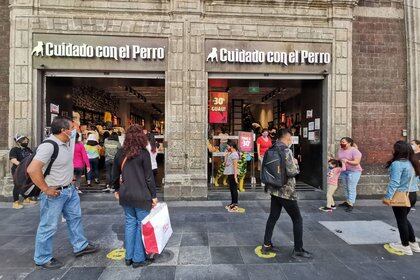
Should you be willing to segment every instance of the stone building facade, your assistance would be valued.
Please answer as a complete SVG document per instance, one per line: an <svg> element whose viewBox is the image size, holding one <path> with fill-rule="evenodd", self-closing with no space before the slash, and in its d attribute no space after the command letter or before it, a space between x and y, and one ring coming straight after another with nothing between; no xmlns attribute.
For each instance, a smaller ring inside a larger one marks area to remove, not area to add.
<svg viewBox="0 0 420 280"><path fill-rule="evenodd" d="M206 42L221 40L304 43L315 47L319 44L329 44L332 56L331 67L325 77L327 112L325 146L331 151L336 150L339 139L344 136L353 135L364 155L365 175L361 183L369 187L361 189L366 193L375 193L379 191L375 186L384 182L384 170L378 167L383 164L391 142L401 138L403 130L407 130L410 138L419 138L419 86L417 77L419 72L419 9L417 0L383 0L367 1L347 0L278 0L274 1L258 0L247 1L213 0L109 0L105 1L85 0L66 1L54 0L10 0L10 82L8 94L5 93L7 73L0 72L0 110L8 110L9 121L2 120L0 125L8 131L0 135L0 148L4 149L13 145L13 135L18 132L28 134L34 139L40 139L39 114L38 109L43 100L39 98L40 76L45 69L33 65L32 51L35 46L34 38L40 34L113 36L159 38L167 40L168 48L165 70L166 88L165 96L166 138L165 183L164 194L167 199L195 199L207 196L207 152L206 147L207 131L208 73L206 69ZM0 21L0 29L9 23ZM6 146L3 136L8 135ZM1 50L8 49L3 45Z"/></svg>

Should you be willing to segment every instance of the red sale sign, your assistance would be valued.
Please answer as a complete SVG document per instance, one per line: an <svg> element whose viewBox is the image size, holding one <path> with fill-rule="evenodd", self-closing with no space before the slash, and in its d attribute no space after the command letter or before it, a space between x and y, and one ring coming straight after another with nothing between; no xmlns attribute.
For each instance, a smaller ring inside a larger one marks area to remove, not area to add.
<svg viewBox="0 0 420 280"><path fill-rule="evenodd" d="M209 109L209 123L227 123L228 119L228 93L226 92L210 92Z"/></svg>
<svg viewBox="0 0 420 280"><path fill-rule="evenodd" d="M242 152L253 152L254 148L253 133L251 132L239 132L239 150Z"/></svg>

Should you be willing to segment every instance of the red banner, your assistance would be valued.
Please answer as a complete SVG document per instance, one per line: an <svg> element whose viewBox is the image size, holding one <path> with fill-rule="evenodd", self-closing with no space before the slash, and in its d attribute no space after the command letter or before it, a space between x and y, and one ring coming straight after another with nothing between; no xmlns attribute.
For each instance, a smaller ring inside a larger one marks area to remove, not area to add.
<svg viewBox="0 0 420 280"><path fill-rule="evenodd" d="M228 93L226 92L210 92L209 109L209 123L214 123L212 124L221 123L227 123L228 119Z"/></svg>
<svg viewBox="0 0 420 280"><path fill-rule="evenodd" d="M253 132L239 132L239 150L242 152L253 152L254 148Z"/></svg>

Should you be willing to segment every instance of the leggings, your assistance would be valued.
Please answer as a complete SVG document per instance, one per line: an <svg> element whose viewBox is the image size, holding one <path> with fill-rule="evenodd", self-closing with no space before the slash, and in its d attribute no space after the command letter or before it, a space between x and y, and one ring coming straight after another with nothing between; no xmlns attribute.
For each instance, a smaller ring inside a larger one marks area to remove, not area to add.
<svg viewBox="0 0 420 280"><path fill-rule="evenodd" d="M271 204L270 213L269 217L267 221L264 239L264 244L268 245L272 244L271 240L276 223L280 216L283 207L292 220L293 224L294 245L295 251L302 251L303 247L303 225L299 207L298 206L297 201L293 200L285 199L272 195L271 196Z"/></svg>
<svg viewBox="0 0 420 280"><path fill-rule="evenodd" d="M94 179L99 179L99 158L95 158L93 159L89 159L91 169L89 173L88 174L88 180L92 181Z"/></svg>
<svg viewBox="0 0 420 280"><path fill-rule="evenodd" d="M407 216L410 211L410 207L392 207L397 223L400 236L401 242L403 246L408 246L410 241L411 242L416 242L416 239L415 234L413 228L411 224L408 220ZM411 205L415 204L417 197L416 193L410 193L410 201Z"/></svg>
<svg viewBox="0 0 420 280"><path fill-rule="evenodd" d="M231 194L231 199L232 197L231 203L234 204L238 204L238 193L237 184L235 180L234 175L228 175L228 181Z"/></svg>

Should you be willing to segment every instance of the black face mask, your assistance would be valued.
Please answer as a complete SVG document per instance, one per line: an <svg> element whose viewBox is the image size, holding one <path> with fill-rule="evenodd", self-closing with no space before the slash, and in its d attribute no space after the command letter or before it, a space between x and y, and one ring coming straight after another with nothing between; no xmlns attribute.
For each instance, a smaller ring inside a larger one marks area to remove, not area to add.
<svg viewBox="0 0 420 280"><path fill-rule="evenodd" d="M29 143L24 142L26 143L21 143L20 145L25 148L27 147Z"/></svg>

